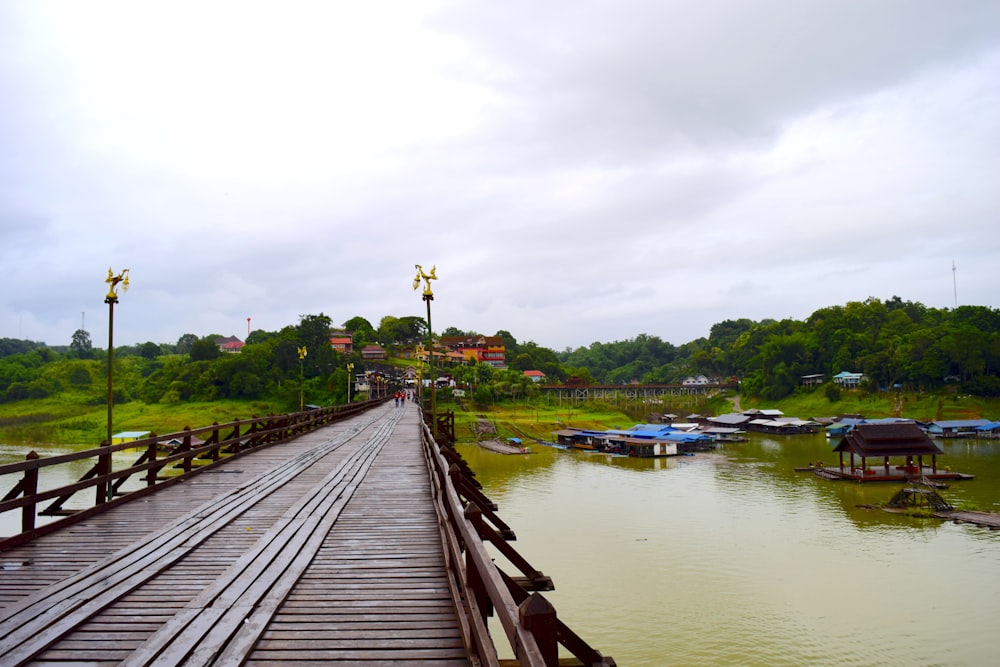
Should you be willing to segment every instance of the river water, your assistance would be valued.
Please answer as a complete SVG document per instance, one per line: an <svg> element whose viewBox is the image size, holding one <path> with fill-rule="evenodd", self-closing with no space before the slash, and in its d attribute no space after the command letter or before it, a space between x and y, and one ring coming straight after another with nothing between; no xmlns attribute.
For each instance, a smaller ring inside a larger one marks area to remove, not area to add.
<svg viewBox="0 0 1000 667"><path fill-rule="evenodd" d="M621 665L908 665L1000 665L1000 641L994 634L1000 614L1000 532L937 520L903 517L856 506L887 501L900 486L827 481L793 469L821 459L833 464L836 458L824 436L751 436L750 442L726 444L714 453L664 459L628 459L535 446L530 456L502 456L468 444L459 447L503 518L519 536L514 545L532 565L554 579L556 591L544 594L553 602L561 619L593 646ZM1000 441L941 441L945 452L938 464L978 476L941 492L947 500L974 504L977 509L1000 511Z"/></svg>
<svg viewBox="0 0 1000 667"><path fill-rule="evenodd" d="M623 666L716 665L720 666L879 665L1000 665L1000 641L994 634L1000 613L1000 532L936 520L902 517L856 506L887 501L899 486L826 481L793 469L815 460L836 461L824 436L751 436L750 442L726 444L714 453L664 459L628 459L535 446L530 456L503 456L469 445L458 446L504 519L519 536L514 546L537 568L554 579L556 591L544 594L554 603L561 619L593 646ZM941 494L984 510L1000 511L1000 441L952 441L941 441L945 454L939 464L976 475L976 480L955 483ZM24 449L0 445L0 461L23 460ZM2 534L16 531L16 518L8 512ZM75 479L49 480L47 486L76 480L90 463L70 473ZM136 453L126 451L114 467L130 463ZM65 451L55 447L39 452L45 457Z"/></svg>

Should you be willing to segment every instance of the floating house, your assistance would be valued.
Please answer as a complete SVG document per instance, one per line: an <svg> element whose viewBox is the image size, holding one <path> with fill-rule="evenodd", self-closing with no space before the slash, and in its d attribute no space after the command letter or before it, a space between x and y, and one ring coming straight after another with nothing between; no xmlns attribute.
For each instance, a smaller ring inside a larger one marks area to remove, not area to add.
<svg viewBox="0 0 1000 667"><path fill-rule="evenodd" d="M707 422L711 427L720 428L743 428L753 417L747 414L739 413L728 413L708 418Z"/></svg>
<svg viewBox="0 0 1000 667"><path fill-rule="evenodd" d="M878 481L892 481L897 482L926 477L930 479L969 479L973 477L937 467L937 457L944 452L915 422L895 422L891 423L865 423L856 425L840 439L833 449L839 455L839 463L836 467L816 466L813 471L819 476L829 479L848 479L861 482ZM930 465L925 465L929 458Z"/></svg>
<svg viewBox="0 0 1000 667"><path fill-rule="evenodd" d="M601 431L577 429L562 429L553 433L556 437L559 445L582 450L614 453L643 458L652 457L674 456L690 451L709 449L713 443L711 437L702 433L682 431L663 424L638 424L629 429L612 429Z"/></svg>
<svg viewBox="0 0 1000 667"><path fill-rule="evenodd" d="M866 423L864 419L845 419L826 426L825 433L826 438L838 438L843 436L853 427L860 423Z"/></svg>
<svg viewBox="0 0 1000 667"><path fill-rule="evenodd" d="M991 420L983 419L971 419L969 420L959 420L937 421L931 422L927 427L927 431L932 437L945 438L977 437L979 433L977 429L981 426L989 425Z"/></svg>
<svg viewBox="0 0 1000 667"><path fill-rule="evenodd" d="M111 437L111 444L118 444L136 441L150 436L153 432L146 430L148 431L125 431L114 434Z"/></svg>
<svg viewBox="0 0 1000 667"><path fill-rule="evenodd" d="M709 427L702 432L717 442L742 442L747 440L744 430L734 427Z"/></svg>
<svg viewBox="0 0 1000 667"><path fill-rule="evenodd" d="M775 409L751 409L744 411L744 414L753 418L776 419L784 416L784 414L781 410Z"/></svg>
<svg viewBox="0 0 1000 667"><path fill-rule="evenodd" d="M817 421L792 418L768 419L761 418L749 420L745 429L754 431L775 434L793 435L797 434L814 433L818 432L821 425Z"/></svg>
<svg viewBox="0 0 1000 667"><path fill-rule="evenodd" d="M976 428L977 438L1000 438L1000 421L991 421Z"/></svg>
<svg viewBox="0 0 1000 667"><path fill-rule="evenodd" d="M831 438L840 437L844 435L854 427L859 424L875 424L898 423L913 423L913 420L909 419L891 417L871 420L860 417L843 417L838 421L826 427L826 437Z"/></svg>
<svg viewBox="0 0 1000 667"><path fill-rule="evenodd" d="M184 437L175 437L157 443L157 450L165 452L173 452L182 450L184 443ZM190 446L192 449L204 445L204 440L194 436L190 436Z"/></svg>

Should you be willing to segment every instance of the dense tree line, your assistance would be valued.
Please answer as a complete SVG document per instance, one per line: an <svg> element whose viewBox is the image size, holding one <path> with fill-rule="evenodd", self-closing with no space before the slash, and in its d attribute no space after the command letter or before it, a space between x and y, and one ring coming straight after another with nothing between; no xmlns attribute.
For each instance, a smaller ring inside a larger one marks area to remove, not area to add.
<svg viewBox="0 0 1000 667"><path fill-rule="evenodd" d="M216 340L222 336L184 334L174 346L151 343L116 348L114 358L115 402L139 400L149 403L167 403L192 400L203 401L222 398L245 399L283 399L290 407L298 404L299 391L303 386L310 400L327 404L346 401L348 372L345 364L361 360L355 355L339 355L330 346L331 319L322 314L301 316L299 323L276 332L253 331L239 354L221 353ZM63 348L37 346L0 357L0 401L7 402L30 398L43 398L72 390L86 393L96 405L106 401L107 353L93 348L86 332L76 331L70 346ZM0 342L0 349L18 350L6 340ZM300 358L300 348L307 352Z"/></svg>
<svg viewBox="0 0 1000 667"><path fill-rule="evenodd" d="M322 314L301 316L298 324L275 332L252 330L239 354L222 353L218 345L219 333L202 336L186 333L174 345L146 343L114 349L114 399L117 404L136 400L148 403L168 403L222 399L262 399L282 401L290 410L298 406L300 389L307 403L334 404L346 402L349 382L347 365L352 363L354 375L368 369L390 371L388 367L363 361L359 351L367 344L376 343L387 349L389 357L426 340L427 326L423 318L384 316L376 327L362 317L351 318L338 327ZM89 333L77 329L69 345L60 347L9 339L0 339L0 402L45 398L73 390L95 405L107 402L107 351L94 348ZM437 369L439 373L452 375L456 382L473 389L484 402L528 396L535 386L521 371L540 368L555 382L567 376L555 353L532 342L519 344L510 332L500 331L512 363L509 369L495 369L485 364ZM340 354L331 347L330 337L340 330L352 334L354 353Z"/></svg>
<svg viewBox="0 0 1000 667"><path fill-rule="evenodd" d="M822 374L829 378L841 371L865 373L869 391L898 387L918 391L933 391L947 384L957 384L967 393L986 396L1000 396L1000 310L979 306L963 306L953 309L936 309L895 297L884 302L876 298L818 309L805 320L727 320L713 325L707 338L701 338L676 348L654 336L640 335L636 339L564 351L560 356L562 362L590 368L598 382L676 383L695 373L723 379L739 377L742 393L774 400L786 396L800 387L803 375Z"/></svg>
<svg viewBox="0 0 1000 667"><path fill-rule="evenodd" d="M522 374L524 370L542 370L548 382L676 384L697 373L721 379L740 378L742 393L776 400L800 388L803 375L824 374L828 378L841 371L865 373L868 391L897 387L930 392L955 383L965 392L985 396L1000 396L1000 310L978 306L936 309L894 297L886 302L874 299L819 309L805 320L728 320L712 325L709 336L676 346L654 335L641 334L630 340L601 343L559 353L531 342L519 343L508 330L494 334L504 340L508 368L503 370L480 364L447 368L458 384L471 388L478 403L531 396L538 388ZM301 316L299 323L274 332L252 331L239 355L221 353L215 340L222 336L185 334L174 345L150 343L115 348L115 401L141 400L148 403L219 399L279 399L296 406L301 386L309 402L324 404L345 402L348 383L347 363L355 363L355 373L364 368L359 352L368 343L382 344L392 357L402 348L426 341L426 322L420 317L383 317L377 328L361 316L352 318L337 328L352 333L355 353L340 355L329 344L332 322L323 314ZM77 330L67 347L50 347L29 341L0 338L0 402L42 398L70 390L88 393L95 404L106 401L106 352L93 348L88 332ZM449 326L442 335L481 335Z"/></svg>

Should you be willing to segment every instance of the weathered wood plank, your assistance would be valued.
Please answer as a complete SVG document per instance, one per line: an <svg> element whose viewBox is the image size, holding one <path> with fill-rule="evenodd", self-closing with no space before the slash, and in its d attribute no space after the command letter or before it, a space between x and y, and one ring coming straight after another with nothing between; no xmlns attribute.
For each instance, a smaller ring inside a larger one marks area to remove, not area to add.
<svg viewBox="0 0 1000 667"><path fill-rule="evenodd" d="M0 614L30 598L32 587L54 581L50 577L38 584L36 569L43 565L51 576L65 580L56 587L64 596L118 594L102 608L82 611L59 630L65 638L37 642L31 649L35 661L78 661L95 664L197 664L220 651L220 664L272 664L288 661L303 664L401 664L468 665L446 573L436 515L430 506L429 483L420 446L416 411L389 411L393 423L399 415L408 426L401 432L372 418L351 428L340 424L321 439L319 430L302 438L312 440L295 458L300 468L292 474L288 460L268 449L240 459L241 475L215 475L211 485L194 477L183 484L113 510L120 523L109 522L102 515L51 537L49 551L39 550L25 569L0 570ZM366 433L373 438L382 430L393 443L366 458L353 456ZM100 581L82 582L77 572L105 560ZM140 566L156 575L132 582L130 569ZM136 534L147 533L154 538L138 548L130 543ZM174 635L171 641L150 645L151 636ZM115 550L124 552L121 558L106 559ZM253 462L267 460L260 473Z"/></svg>

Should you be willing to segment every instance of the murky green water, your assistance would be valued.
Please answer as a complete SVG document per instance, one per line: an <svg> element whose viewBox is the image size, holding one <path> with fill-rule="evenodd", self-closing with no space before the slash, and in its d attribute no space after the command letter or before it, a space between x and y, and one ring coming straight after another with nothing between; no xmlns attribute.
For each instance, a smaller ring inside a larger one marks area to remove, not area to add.
<svg viewBox="0 0 1000 667"><path fill-rule="evenodd" d="M638 460L533 447L539 453L524 457L496 455L469 445L460 449L518 537L517 548L533 565L554 578L557 590L547 595L567 625L621 665L1000 665L1000 643L995 635L1000 609L1000 532L933 520L913 519L855 507L888 500L900 486L826 481L793 469L819 459L835 461L823 436L753 437L750 443L733 443L713 454L654 460ZM946 453L940 464L978 476L942 492L948 500L974 503L981 509L1000 511L1000 441L943 442Z"/></svg>

